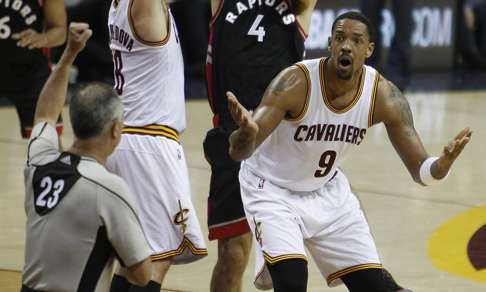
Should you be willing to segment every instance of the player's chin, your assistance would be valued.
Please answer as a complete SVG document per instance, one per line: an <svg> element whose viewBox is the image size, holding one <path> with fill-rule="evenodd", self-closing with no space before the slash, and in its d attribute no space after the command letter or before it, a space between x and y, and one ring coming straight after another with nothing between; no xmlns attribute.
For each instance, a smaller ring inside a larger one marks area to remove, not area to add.
<svg viewBox="0 0 486 292"><path fill-rule="evenodd" d="M336 74L339 79L346 80L350 80L352 77L353 76L353 72L351 68L345 68L347 69L342 68L344 69L338 69L336 72Z"/></svg>

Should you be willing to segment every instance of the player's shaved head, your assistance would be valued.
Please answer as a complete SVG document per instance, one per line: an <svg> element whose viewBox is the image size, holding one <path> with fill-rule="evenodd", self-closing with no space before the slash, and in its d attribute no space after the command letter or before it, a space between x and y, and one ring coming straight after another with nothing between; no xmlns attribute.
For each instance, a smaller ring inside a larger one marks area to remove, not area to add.
<svg viewBox="0 0 486 292"><path fill-rule="evenodd" d="M332 32L334 32L337 22L338 22L343 19L349 19L358 21L362 23L366 26L368 34L369 40L373 42L374 34L373 28L369 19L361 13L357 11L348 11L338 16L334 21L332 25Z"/></svg>
<svg viewBox="0 0 486 292"><path fill-rule="evenodd" d="M73 131L76 137L82 139L87 139L100 135L107 124L115 119L122 120L123 108L120 99L111 86L103 83L95 82L85 86L76 92L71 99L70 108L70 115Z"/></svg>

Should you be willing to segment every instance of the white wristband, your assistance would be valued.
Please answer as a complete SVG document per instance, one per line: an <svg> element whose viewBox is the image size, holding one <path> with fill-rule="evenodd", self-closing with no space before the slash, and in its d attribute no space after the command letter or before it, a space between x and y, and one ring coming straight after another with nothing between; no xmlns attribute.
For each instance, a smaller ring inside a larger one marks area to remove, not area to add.
<svg viewBox="0 0 486 292"><path fill-rule="evenodd" d="M440 158L438 157L429 157L421 164L420 168L420 172L419 172L422 183L428 186L429 185L433 185L438 183L444 180L448 177L449 173L449 171L446 175L446 176L441 179L437 179L432 176L431 171L431 167L434 162Z"/></svg>

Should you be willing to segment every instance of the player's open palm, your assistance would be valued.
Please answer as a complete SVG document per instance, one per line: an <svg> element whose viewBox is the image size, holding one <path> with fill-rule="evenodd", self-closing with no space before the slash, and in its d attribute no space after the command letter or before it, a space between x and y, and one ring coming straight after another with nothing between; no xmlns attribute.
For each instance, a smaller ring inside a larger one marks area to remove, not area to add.
<svg viewBox="0 0 486 292"><path fill-rule="evenodd" d="M87 41L92 35L92 31L89 27L89 24L85 23L80 23L72 22L69 27L68 40L67 46L69 51L77 55L85 46Z"/></svg>
<svg viewBox="0 0 486 292"><path fill-rule="evenodd" d="M448 172L451 166L456 159L461 153L468 142L470 141L472 133L471 129L465 128L452 140L448 144L448 145L444 147L443 152L437 163L439 167L438 168L440 172L443 172L444 176Z"/></svg>
<svg viewBox="0 0 486 292"><path fill-rule="evenodd" d="M240 130L246 134L252 135L256 135L258 131L258 126L252 117L252 114L244 107L239 103L235 95L231 92L227 92L228 102L228 108L231 115L233 119L237 124L240 128Z"/></svg>

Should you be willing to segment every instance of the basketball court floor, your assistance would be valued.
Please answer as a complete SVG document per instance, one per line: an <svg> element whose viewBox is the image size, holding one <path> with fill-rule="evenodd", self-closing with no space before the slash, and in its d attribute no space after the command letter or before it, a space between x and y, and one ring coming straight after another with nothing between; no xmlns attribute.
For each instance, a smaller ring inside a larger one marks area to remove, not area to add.
<svg viewBox="0 0 486 292"><path fill-rule="evenodd" d="M442 147L464 127L470 126L473 130L473 138L454 167L450 177L442 184L424 188L414 183L389 142L383 126L376 126L369 131L364 143L348 158L343 167L365 210L384 264L399 282L415 291L486 292L486 92L416 93L408 95L416 126L430 154L440 155ZM0 111L0 207L0 292L19 291L19 272L23 264L24 231L25 217L23 207L23 169L27 142L19 138L17 117L13 107L2 107ZM206 100L187 102L188 118L188 128L182 136L191 175L193 199L206 235L206 202L210 170L203 156L201 144L206 131L210 126L210 113ZM171 267L164 284L165 291L208 291L211 271L216 259L216 242L209 242L209 257L193 264ZM308 291L347 291L344 287L328 288L311 259ZM256 291L253 285L253 258L245 274L243 291ZM63 145L69 145L72 140L72 134L67 121ZM65 121L69 120L65 110Z"/></svg>

